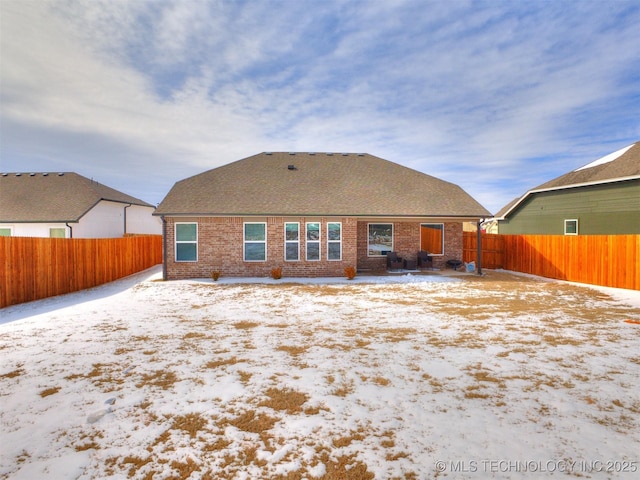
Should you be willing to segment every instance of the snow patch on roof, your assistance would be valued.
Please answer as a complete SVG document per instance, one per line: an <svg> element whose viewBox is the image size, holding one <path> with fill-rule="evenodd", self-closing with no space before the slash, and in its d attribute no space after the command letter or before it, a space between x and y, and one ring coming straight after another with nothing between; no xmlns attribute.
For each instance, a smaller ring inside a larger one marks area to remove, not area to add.
<svg viewBox="0 0 640 480"><path fill-rule="evenodd" d="M575 172L589 168L590 168L611 162L615 160L621 156L629 150L634 144L628 146L617 151L607 155L586 165L574 170Z"/></svg>

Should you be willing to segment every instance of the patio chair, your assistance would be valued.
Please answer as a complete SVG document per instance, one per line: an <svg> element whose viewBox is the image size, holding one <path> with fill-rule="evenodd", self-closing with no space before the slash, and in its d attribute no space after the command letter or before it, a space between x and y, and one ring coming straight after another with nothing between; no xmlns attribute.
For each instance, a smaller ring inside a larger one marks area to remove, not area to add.
<svg viewBox="0 0 640 480"><path fill-rule="evenodd" d="M387 256L387 268L390 270L398 270L403 268L403 259L397 255L397 252L388 252L386 256Z"/></svg>
<svg viewBox="0 0 640 480"><path fill-rule="evenodd" d="M417 257L417 264L418 268L433 268L433 260L429 253L425 251L419 251Z"/></svg>
<svg viewBox="0 0 640 480"><path fill-rule="evenodd" d="M460 260L455 259L451 259L446 261L446 264L457 272L458 267L459 269L463 264L464 263Z"/></svg>

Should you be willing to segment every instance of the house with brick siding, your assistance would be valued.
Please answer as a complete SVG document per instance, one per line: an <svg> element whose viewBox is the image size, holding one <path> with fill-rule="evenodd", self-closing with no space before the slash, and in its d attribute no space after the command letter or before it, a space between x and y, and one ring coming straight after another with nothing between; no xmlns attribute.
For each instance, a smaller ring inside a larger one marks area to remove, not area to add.
<svg viewBox="0 0 640 480"><path fill-rule="evenodd" d="M218 270L222 275L247 277L268 276L273 268L280 267L284 277L343 276L345 267L351 266L360 271L385 271L388 252L396 252L405 259L415 261L419 250L429 251L435 268L445 268L447 259L462 260L463 222L479 221L492 215L459 186L369 154L340 153L264 152L205 172L177 182L154 212L163 222L165 279L203 278Z"/></svg>

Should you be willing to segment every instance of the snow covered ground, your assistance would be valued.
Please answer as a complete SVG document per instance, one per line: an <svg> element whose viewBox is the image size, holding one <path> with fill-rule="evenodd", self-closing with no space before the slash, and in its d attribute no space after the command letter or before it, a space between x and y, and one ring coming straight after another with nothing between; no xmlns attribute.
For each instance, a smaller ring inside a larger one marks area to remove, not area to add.
<svg viewBox="0 0 640 480"><path fill-rule="evenodd" d="M161 282L158 268L98 288L0 310L0 477L32 479L213 478L456 478L638 478L640 467L640 323L640 292L600 289L493 271L481 278L434 276L368 277L293 283L283 280Z"/></svg>

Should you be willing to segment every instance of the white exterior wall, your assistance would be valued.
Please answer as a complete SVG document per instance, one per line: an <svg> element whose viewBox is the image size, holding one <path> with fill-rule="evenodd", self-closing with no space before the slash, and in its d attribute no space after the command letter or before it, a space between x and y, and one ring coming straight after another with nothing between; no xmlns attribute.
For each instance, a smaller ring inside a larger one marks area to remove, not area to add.
<svg viewBox="0 0 640 480"><path fill-rule="evenodd" d="M155 209L151 207L147 207L134 205L127 209L127 234L153 234L162 235L162 222L160 218L152 216Z"/></svg>
<svg viewBox="0 0 640 480"><path fill-rule="evenodd" d="M31 224L19 223L14 223L10 224L0 223L0 227L7 228L7 227L12 229L12 236L23 237L50 237L50 228L64 228L66 231L66 237L69 238L69 230L64 223L35 223ZM71 224L69 225L73 226L76 224Z"/></svg>
<svg viewBox="0 0 640 480"><path fill-rule="evenodd" d="M72 234L64 223L22 223L0 224L0 226L12 228L12 236L37 237L50 237L49 228L66 228L66 237L81 238L114 238L121 237L125 234L124 219L124 209L127 204L105 201L100 201L76 223L68 223L72 229ZM161 218L152 216L154 208L133 205L127 208L127 225L126 234L162 234Z"/></svg>
<svg viewBox="0 0 640 480"><path fill-rule="evenodd" d="M105 201L101 201L83 216L77 224L72 224L74 238L109 238L122 237L124 233L124 214L123 210L126 204Z"/></svg>

